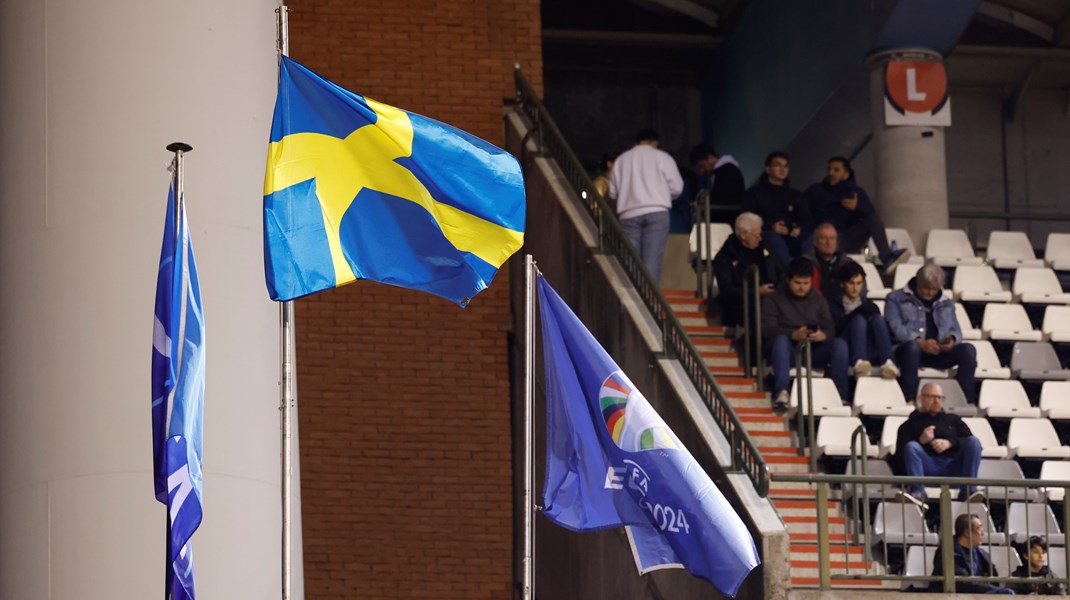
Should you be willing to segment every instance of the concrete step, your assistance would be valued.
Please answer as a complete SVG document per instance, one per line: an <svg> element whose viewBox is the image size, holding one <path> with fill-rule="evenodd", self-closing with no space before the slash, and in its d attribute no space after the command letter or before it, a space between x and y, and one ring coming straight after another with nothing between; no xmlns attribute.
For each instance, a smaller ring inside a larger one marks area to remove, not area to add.
<svg viewBox="0 0 1070 600"><path fill-rule="evenodd" d="M736 367L740 366L739 355L733 351L706 351L700 350L700 353L706 365L711 367L716 366L731 366Z"/></svg>
<svg viewBox="0 0 1070 600"><path fill-rule="evenodd" d="M754 391L755 382L753 378L745 377L721 376L717 376L716 380L718 384L724 392L750 392Z"/></svg>
<svg viewBox="0 0 1070 600"><path fill-rule="evenodd" d="M697 337L689 333L692 342L700 352L705 351L729 351L731 348L731 340L723 337L709 336L703 337L701 336Z"/></svg>
<svg viewBox="0 0 1070 600"><path fill-rule="evenodd" d="M739 419L747 429L749 434L752 431L785 430L784 418L776 415L756 415L738 414Z"/></svg>
<svg viewBox="0 0 1070 600"><path fill-rule="evenodd" d="M770 469L774 474L781 473L802 474L811 472L808 464L804 463L783 464L773 463L769 461L769 457L763 455L763 459L769 464Z"/></svg>
<svg viewBox="0 0 1070 600"><path fill-rule="evenodd" d="M693 338L702 337L716 336L727 341L731 341L724 337L726 332L724 327L720 325L711 325L704 321L704 323L699 323L692 325L683 324L686 333Z"/></svg>
<svg viewBox="0 0 1070 600"><path fill-rule="evenodd" d="M700 311L696 310L692 307L684 307L678 310L674 305L673 310L677 318L684 327L689 333L694 328L715 327L714 331L719 331L723 336L724 328L720 326L719 321L710 320L705 311Z"/></svg>

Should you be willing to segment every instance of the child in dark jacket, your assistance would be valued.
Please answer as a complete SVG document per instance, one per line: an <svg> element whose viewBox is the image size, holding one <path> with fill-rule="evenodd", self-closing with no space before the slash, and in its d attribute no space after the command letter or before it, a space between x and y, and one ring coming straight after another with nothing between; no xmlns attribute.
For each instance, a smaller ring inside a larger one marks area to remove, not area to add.
<svg viewBox="0 0 1070 600"><path fill-rule="evenodd" d="M886 322L876 305L865 297L865 272L859 264L853 261L846 261L838 271L837 278L843 291L843 296L829 301L831 314L835 323L836 335L845 340L849 350L849 363L853 365L855 378L868 375L874 364L880 365L881 376L887 380L899 377L900 371L893 361L890 331Z"/></svg>

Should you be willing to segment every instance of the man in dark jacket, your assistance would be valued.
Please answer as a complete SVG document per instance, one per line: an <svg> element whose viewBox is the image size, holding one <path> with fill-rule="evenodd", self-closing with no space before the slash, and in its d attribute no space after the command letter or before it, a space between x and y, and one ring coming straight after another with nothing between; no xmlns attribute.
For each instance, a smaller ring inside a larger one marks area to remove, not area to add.
<svg viewBox="0 0 1070 600"><path fill-rule="evenodd" d="M813 277L813 285L830 303L838 299L843 295L838 274L843 265L853 261L842 252L837 250L837 232L834 226L828 223L822 223L815 228L812 235L813 243L813 254L815 266Z"/></svg>
<svg viewBox="0 0 1070 600"><path fill-rule="evenodd" d="M745 190L745 183L743 175L737 161L729 154L719 156L714 148L705 144L701 144L694 147L690 153L690 161L700 176L701 187L710 189L710 200L711 204L723 206L740 206Z"/></svg>
<svg viewBox="0 0 1070 600"><path fill-rule="evenodd" d="M871 236L878 252L878 257L887 274L891 274L898 265L909 258L909 251L900 248L893 252L889 246L884 224L865 191L855 183L854 176L848 159L838 156L829 159L826 179L812 185L804 192L804 201L808 206L814 223L831 223L839 234L840 250L847 253L860 253Z"/></svg>
<svg viewBox="0 0 1070 600"><path fill-rule="evenodd" d="M979 517L975 514L964 513L955 518L953 547L954 563L954 573L956 577L982 577L997 576L993 569L989 555L981 546L984 534L984 527ZM1014 595L1015 591L992 583L976 582L962 582L956 581L954 590L958 593L1001 594ZM942 555L943 547L938 547L933 559L934 563L933 576L940 576L944 575ZM930 591L944 592L943 581L933 581L930 585Z"/></svg>
<svg viewBox="0 0 1070 600"><path fill-rule="evenodd" d="M762 335L768 349L774 378L774 402L777 407L787 407L789 400L790 372L795 344L807 340L811 341L812 367L826 369L826 374L834 381L842 402L847 403L848 394L847 383L847 343L842 339L834 337L834 325L825 299L812 288L812 264L808 259L800 257L792 260L787 269L787 285L766 297L762 304L761 321Z"/></svg>
<svg viewBox="0 0 1070 600"><path fill-rule="evenodd" d="M802 194L791 187L788 178L790 167L788 154L782 151L774 151L766 157L764 171L757 184L748 189L743 197L742 210L756 213L763 218L765 238L783 263L787 264L792 258L800 256L806 248L807 240L811 227L809 212L801 200Z"/></svg>
<svg viewBox="0 0 1070 600"><path fill-rule="evenodd" d="M1036 578L1055 578L1047 563L1047 544L1043 537L1033 536L1028 540L1026 562L1020 566L1011 575L1015 577ZM1029 582L1027 583L1013 583L1008 586L1018 594L1025 595L1066 595L1066 588L1065 584L1054 582Z"/></svg>
<svg viewBox="0 0 1070 600"><path fill-rule="evenodd" d="M982 448L980 442L958 415L944 412L942 406L944 396L941 386L935 383L926 383L918 395L917 408L898 429L896 451L894 459L904 475L912 477L951 477L976 478L980 464ZM908 488L908 493L900 492L897 497L901 502L911 502L923 507L927 504L924 488L921 484L911 484ZM984 494L980 491L969 492L970 486L963 486L960 492L960 498L972 502L984 501Z"/></svg>
<svg viewBox="0 0 1070 600"><path fill-rule="evenodd" d="M713 267L718 289L718 301L721 311L722 324L726 326L737 326L743 324L743 283L751 266L757 266L759 274L759 294L763 297L772 293L776 283L782 279L783 266L765 242L762 235L762 219L755 214L744 212L736 218L734 235L729 236L714 258Z"/></svg>

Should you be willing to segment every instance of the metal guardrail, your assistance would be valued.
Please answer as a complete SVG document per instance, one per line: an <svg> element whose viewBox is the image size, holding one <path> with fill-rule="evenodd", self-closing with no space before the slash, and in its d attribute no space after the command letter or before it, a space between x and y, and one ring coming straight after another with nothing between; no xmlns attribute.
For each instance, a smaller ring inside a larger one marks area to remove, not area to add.
<svg viewBox="0 0 1070 600"><path fill-rule="evenodd" d="M716 422L728 440L731 451L733 471L742 471L748 476L761 496L768 495L770 477L769 468L702 358L634 248L624 235L615 213L597 191L587 172L573 152L528 81L518 67L515 72L517 98L519 107L531 122L539 144L555 161L597 225L600 251L615 255L661 331L665 348L680 362Z"/></svg>
<svg viewBox="0 0 1070 600"><path fill-rule="evenodd" d="M1011 571L1009 562L997 565L994 557L991 563L992 571L986 576L965 577L954 575L952 496L952 488L970 485L986 493L985 511L968 511L980 517L987 531L981 547L1002 547L991 542L991 508L1017 499L1030 504L1047 503L1046 490L1063 488L1065 494L1063 504L1063 522L1070 526L1070 481L1062 481L849 475L805 474L778 474L772 478L779 482L805 483L816 486L819 566L819 588L828 591L833 580L875 581L895 581L918 584L941 582L946 593L955 592L956 582L1013 583L1059 583L1070 586L1069 577L1031 578L999 576L993 570L1000 565ZM939 541L936 545L923 541L913 545L939 549L944 574L938 576L880 573L871 565L870 550L880 549L885 557L891 556L889 548L904 547L908 544L889 543L885 535L875 544L875 523L870 524L869 513L870 500L892 502L887 492L912 484L939 488ZM836 495L833 485L839 488L840 501L844 507L854 504L854 513L845 512L845 526L842 538L834 540L829 531L829 499ZM864 543L865 557L862 567L851 567L850 546ZM842 569L831 572L832 541L843 546ZM1070 547L1061 565L1064 574L1070 574ZM1030 526L1027 510L1025 528L1029 533L1026 537L1042 533ZM1043 528L1044 539L1057 532L1049 529L1046 519ZM850 503L844 496L850 488L852 497ZM852 530L862 518L861 531ZM1022 494L1011 494L1015 490L1021 490ZM875 487L875 494L870 494L871 487ZM863 498L859 504L859 492Z"/></svg>
<svg viewBox="0 0 1070 600"><path fill-rule="evenodd" d="M746 376L755 378L757 391L764 391L764 373L763 352L760 319L760 277L758 267L752 264L748 269L744 278L742 295L743 307L744 353L744 372Z"/></svg>

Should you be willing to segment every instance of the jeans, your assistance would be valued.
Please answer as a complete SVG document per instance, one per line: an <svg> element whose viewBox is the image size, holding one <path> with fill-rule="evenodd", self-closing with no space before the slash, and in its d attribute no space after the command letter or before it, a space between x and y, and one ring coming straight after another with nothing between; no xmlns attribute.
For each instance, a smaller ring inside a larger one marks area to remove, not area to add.
<svg viewBox="0 0 1070 600"><path fill-rule="evenodd" d="M923 476L976 478L979 468L982 450L980 442L976 436L961 439L959 451L954 456L930 455L918 441L909 441L904 448L897 449L903 456L903 467L907 476L919 477ZM910 493L919 496L924 496L924 486L916 483L908 487ZM963 486L959 497L964 500L973 486Z"/></svg>
<svg viewBox="0 0 1070 600"><path fill-rule="evenodd" d="M881 365L892 356L890 332L887 323L884 318L878 315L868 318L856 314L850 318L843 336L847 340L849 351L849 364L853 364L860 359L870 360L874 365Z"/></svg>
<svg viewBox="0 0 1070 600"><path fill-rule="evenodd" d="M817 368L825 368L827 376L832 379L840 395L841 400L848 400L847 361L847 343L841 338L831 338L823 342L816 342L811 345L812 367ZM794 344L787 335L778 335L773 338L769 354L774 377L774 393L790 389L790 370L793 366Z"/></svg>
<svg viewBox="0 0 1070 600"><path fill-rule="evenodd" d="M666 210L621 220L621 227L625 236L634 246L653 278L655 285L659 285L662 260L669 232L670 220L670 213Z"/></svg>
<svg viewBox="0 0 1070 600"><path fill-rule="evenodd" d="M792 259L801 255L804 247L801 242L803 236L797 237L792 237L789 235L781 235L768 230L762 232L764 240L772 251L785 267Z"/></svg>
<svg viewBox="0 0 1070 600"><path fill-rule="evenodd" d="M905 396L909 401L916 398L919 380L918 369L923 366L941 369L948 369L954 366L958 367L956 378L967 401L972 404L976 403L975 389L976 350L971 344L957 343L949 350L936 355L923 353L919 345L914 341L901 344L896 350L896 361L901 371L899 382Z"/></svg>

